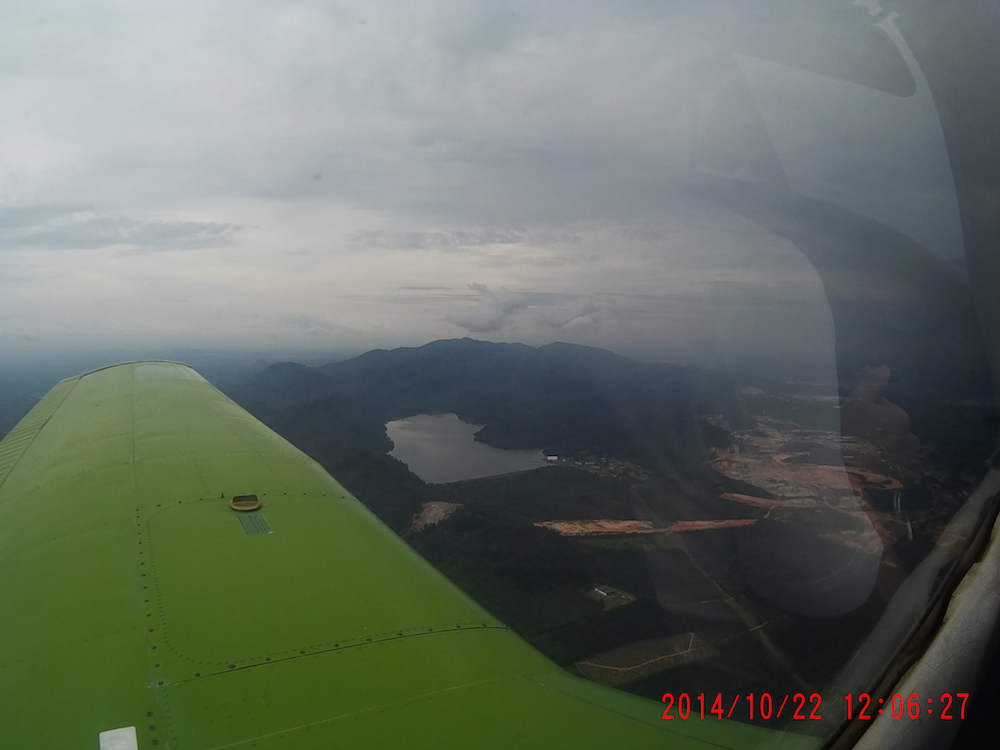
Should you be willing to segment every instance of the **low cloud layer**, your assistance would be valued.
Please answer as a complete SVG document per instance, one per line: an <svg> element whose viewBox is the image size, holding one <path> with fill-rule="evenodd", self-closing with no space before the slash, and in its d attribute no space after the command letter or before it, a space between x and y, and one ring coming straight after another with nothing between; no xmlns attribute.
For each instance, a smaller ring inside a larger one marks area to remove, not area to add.
<svg viewBox="0 0 1000 750"><path fill-rule="evenodd" d="M571 332L596 326L606 314L607 305L592 297L575 299L568 310L560 315L551 315L545 318L545 323L559 329Z"/></svg>
<svg viewBox="0 0 1000 750"><path fill-rule="evenodd" d="M526 242L526 234L523 230L488 228L475 230L391 232L372 230L363 230L352 233L349 238L351 244L360 248L370 248L412 250L438 250L451 252L483 246L520 244Z"/></svg>
<svg viewBox="0 0 1000 750"><path fill-rule="evenodd" d="M90 249L114 247L151 251L160 250L186 250L216 247L231 243L244 227L234 224L212 222L147 220L120 216L100 215L87 211L64 212L44 207L27 207L19 209L7 209L0 213L0 251L34 248L45 249Z"/></svg>
<svg viewBox="0 0 1000 750"><path fill-rule="evenodd" d="M510 320L513 315L528 305L523 295L514 293L503 287L493 291L481 284L471 284L470 289L476 292L480 297L472 309L462 313L447 316L448 321L472 333L486 333L500 331Z"/></svg>

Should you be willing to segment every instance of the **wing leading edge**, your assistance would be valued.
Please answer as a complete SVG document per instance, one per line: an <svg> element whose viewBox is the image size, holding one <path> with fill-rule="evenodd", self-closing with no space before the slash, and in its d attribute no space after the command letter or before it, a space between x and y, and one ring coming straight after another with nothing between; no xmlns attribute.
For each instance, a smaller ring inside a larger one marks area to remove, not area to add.
<svg viewBox="0 0 1000 750"><path fill-rule="evenodd" d="M174 363L142 361L99 370L59 383L0 444L0 706L0 748L96 747L134 726L138 748L522 747L813 748L818 741L725 720L662 721L661 705L572 677L536 652L434 570L310 459L233 403L190 368ZM264 503L259 511L241 513L228 506L233 496L253 493Z"/></svg>

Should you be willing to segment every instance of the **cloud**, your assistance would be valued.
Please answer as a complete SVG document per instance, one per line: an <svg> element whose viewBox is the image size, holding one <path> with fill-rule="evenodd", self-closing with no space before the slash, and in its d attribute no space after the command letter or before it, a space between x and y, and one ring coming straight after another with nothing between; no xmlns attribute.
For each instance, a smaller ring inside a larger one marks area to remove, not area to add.
<svg viewBox="0 0 1000 750"><path fill-rule="evenodd" d="M473 333L481 333L499 331L508 321L513 314L527 306L527 302L523 295L514 293L503 287L493 292L481 284L471 284L469 288L478 293L480 297L475 307L463 314L445 316L448 321Z"/></svg>
<svg viewBox="0 0 1000 750"><path fill-rule="evenodd" d="M486 228L471 230L389 232L370 230L362 230L354 232L348 237L350 246L400 250L439 250L447 252L454 252L481 246L523 244L527 238L525 230L510 229Z"/></svg>
<svg viewBox="0 0 1000 750"><path fill-rule="evenodd" d="M574 300L569 309L559 314L549 316L542 321L547 325L571 331L597 326L606 313L606 305L592 297L585 297Z"/></svg>
<svg viewBox="0 0 1000 750"><path fill-rule="evenodd" d="M120 246L141 250L185 250L206 248L229 244L244 227L235 224L210 222L146 220L120 216L101 215L83 211L67 211L51 208L30 206L0 211L0 250L30 248L57 249L89 249Z"/></svg>
<svg viewBox="0 0 1000 750"><path fill-rule="evenodd" d="M401 285L397 288L402 291L436 292L448 292L452 291L452 287L443 285L424 284L426 285Z"/></svg>
<svg viewBox="0 0 1000 750"><path fill-rule="evenodd" d="M5 107L0 136L0 217L0 321L20 315L44 341L43 321L149 340L149 330L240 341L412 345L462 330L542 343L554 338L666 356L687 348L700 353L711 328L690 323L696 297L716 306L793 302L824 293L795 246L772 233L777 216L739 214L743 189L757 195L751 168L730 173L699 161L708 145L745 159L771 140L785 172L807 197L828 200L932 241L931 228L959 227L956 213L940 198L945 151L920 147L928 133L941 141L929 96L899 97L785 63L754 61L745 39L794 20L823 40L826 14L874 21L856 7L797 13L735 3L707 10L702 3L492 2L276 2L272 0L154 3L48 4L18 0L0 30ZM850 62L892 52L881 30L818 56ZM764 321L737 342L756 354L772 339L773 320ZM182 262L162 250L193 250ZM941 168L920 171L929 153Z"/></svg>

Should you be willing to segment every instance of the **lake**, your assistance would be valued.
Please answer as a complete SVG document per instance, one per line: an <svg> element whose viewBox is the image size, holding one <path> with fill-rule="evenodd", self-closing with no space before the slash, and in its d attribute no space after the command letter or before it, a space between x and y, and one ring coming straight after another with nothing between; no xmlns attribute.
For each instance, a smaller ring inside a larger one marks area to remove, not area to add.
<svg viewBox="0 0 1000 750"><path fill-rule="evenodd" d="M394 446L391 455L406 464L410 470L427 483L445 483L534 469L547 464L542 450L505 450L474 441L474 436L484 426L465 423L453 413L436 415L422 414L386 423L386 431Z"/></svg>

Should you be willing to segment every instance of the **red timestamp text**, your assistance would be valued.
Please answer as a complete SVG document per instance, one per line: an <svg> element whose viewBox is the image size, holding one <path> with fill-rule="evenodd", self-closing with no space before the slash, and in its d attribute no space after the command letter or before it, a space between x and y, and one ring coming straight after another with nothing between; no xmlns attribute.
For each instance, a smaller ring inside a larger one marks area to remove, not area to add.
<svg viewBox="0 0 1000 750"><path fill-rule="evenodd" d="M717 718L763 720L784 718L792 720L821 720L822 697L818 693L772 694L768 692L752 693L737 693L732 696L726 696L722 693L710 694L701 693L695 695L684 693L665 693L660 700L666 704L661 719Z"/></svg>
<svg viewBox="0 0 1000 750"><path fill-rule="evenodd" d="M844 695L847 706L847 719L871 720L880 715L886 715L894 719L908 719L915 720L923 716L936 717L943 720L958 719L966 719L966 706L970 693L944 693L939 696L922 696L916 693L905 695L896 692L887 698L873 696L867 693Z"/></svg>

